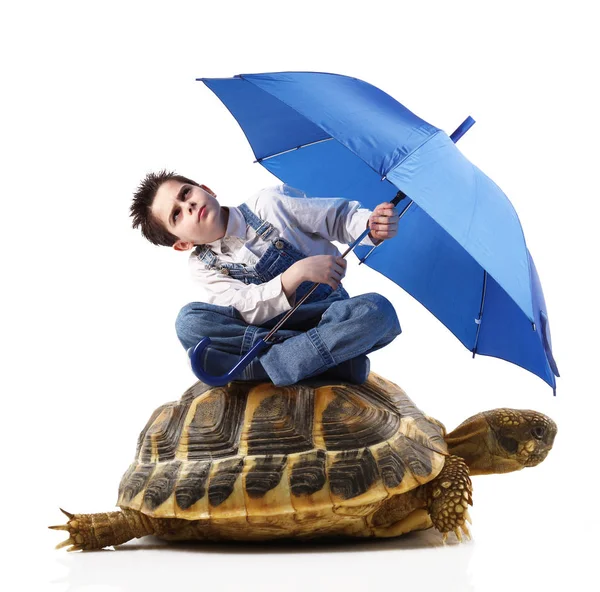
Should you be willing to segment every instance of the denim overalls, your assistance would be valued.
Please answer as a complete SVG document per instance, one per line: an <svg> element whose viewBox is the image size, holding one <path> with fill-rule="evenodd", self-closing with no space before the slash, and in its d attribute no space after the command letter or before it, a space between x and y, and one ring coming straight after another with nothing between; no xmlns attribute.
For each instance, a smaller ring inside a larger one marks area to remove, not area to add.
<svg viewBox="0 0 600 592"><path fill-rule="evenodd" d="M334 290L326 284L320 284L307 300L297 309L271 339L273 343L248 365L236 380L270 380L277 386L293 384L304 378L320 374L347 361L383 347L392 341L401 331L396 312L389 301L377 293L365 294L351 298L341 284ZM211 344L204 352L201 362L206 372L215 375L226 374L254 344L268 333L287 312L279 315L258 326L247 324L237 309L232 306L221 306L200 302L192 302L182 308L176 322L177 335L185 349L192 347L204 336L211 337ZM245 203L239 207L247 224L253 227L260 239L271 242L266 251L254 265L224 262L206 245L196 247L194 254L209 267L246 283L260 284L269 281L286 271L291 265L308 256L278 235L277 229L254 214ZM296 292L296 303L312 287L313 281L302 282Z"/></svg>

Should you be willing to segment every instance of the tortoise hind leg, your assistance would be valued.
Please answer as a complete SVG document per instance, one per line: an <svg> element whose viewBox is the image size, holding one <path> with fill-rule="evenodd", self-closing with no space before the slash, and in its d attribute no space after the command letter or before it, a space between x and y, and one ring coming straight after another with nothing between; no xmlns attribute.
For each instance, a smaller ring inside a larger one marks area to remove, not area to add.
<svg viewBox="0 0 600 592"><path fill-rule="evenodd" d="M128 510L107 513L87 514L72 514L60 509L69 519L66 525L53 526L49 529L69 531L69 539L57 545L58 549L72 544L68 551L100 549L104 547L118 545L130 540L155 533L150 519L138 511Z"/></svg>
<svg viewBox="0 0 600 592"><path fill-rule="evenodd" d="M468 505L472 505L472 486L469 474L469 469L465 461L457 456L450 455L446 458L444 466L439 475L427 485L427 505L434 527L443 534L443 541L445 542L450 531L455 533L459 541L462 541L462 532L470 539L470 535L466 522L471 522L468 510Z"/></svg>

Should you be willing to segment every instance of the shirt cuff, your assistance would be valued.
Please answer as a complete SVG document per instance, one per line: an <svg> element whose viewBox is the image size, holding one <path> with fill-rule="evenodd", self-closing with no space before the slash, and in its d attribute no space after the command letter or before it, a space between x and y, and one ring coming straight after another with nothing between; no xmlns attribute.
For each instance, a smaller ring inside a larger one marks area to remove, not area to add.
<svg viewBox="0 0 600 592"><path fill-rule="evenodd" d="M372 212L372 211L362 208L357 210L351 220L352 233L357 239L367 228L367 224ZM367 234L359 244L361 246L376 246L375 244Z"/></svg>
<svg viewBox="0 0 600 592"><path fill-rule="evenodd" d="M282 313L286 312L292 308L283 289L281 278L282 273L261 286L263 299L259 301L253 309L242 311L239 312L246 323L254 325L259 325Z"/></svg>

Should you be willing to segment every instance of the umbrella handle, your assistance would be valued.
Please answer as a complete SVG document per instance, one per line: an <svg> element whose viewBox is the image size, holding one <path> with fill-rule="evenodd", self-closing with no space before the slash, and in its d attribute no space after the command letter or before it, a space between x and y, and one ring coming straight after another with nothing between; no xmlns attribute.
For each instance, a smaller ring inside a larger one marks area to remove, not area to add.
<svg viewBox="0 0 600 592"><path fill-rule="evenodd" d="M193 372L198 379L211 386L223 386L234 380L263 349L273 344L262 339L257 342L248 352L245 356L241 358L235 366L228 373L218 376L213 376L209 374L202 368L201 361L201 355L206 348L211 342L210 337L203 337L196 345L190 354L190 360Z"/></svg>

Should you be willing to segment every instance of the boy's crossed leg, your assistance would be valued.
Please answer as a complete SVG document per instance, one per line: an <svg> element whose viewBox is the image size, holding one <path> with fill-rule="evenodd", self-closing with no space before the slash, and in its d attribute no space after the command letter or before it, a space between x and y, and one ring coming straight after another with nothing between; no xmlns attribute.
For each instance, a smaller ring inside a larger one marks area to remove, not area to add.
<svg viewBox="0 0 600 592"><path fill-rule="evenodd" d="M333 298L301 305L274 336L275 343L251 362L237 380L270 380L277 386L289 385L336 368L350 373L353 363L344 363L381 348L390 343L402 331L393 305L379 293L370 293L344 299ZM226 374L257 341L265 337L280 319L282 314L260 326L248 325L235 308L195 302L184 306L176 321L177 334L184 348L194 347L201 338L207 336L211 338L211 345L205 350L201 366L212 375Z"/></svg>

